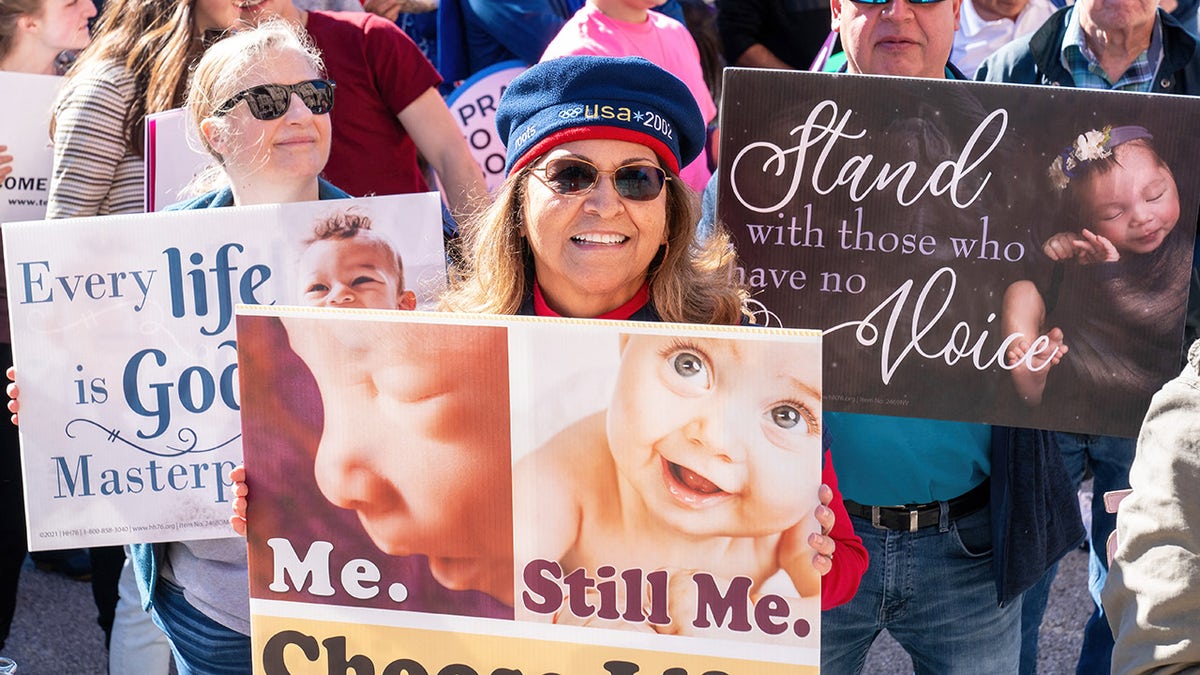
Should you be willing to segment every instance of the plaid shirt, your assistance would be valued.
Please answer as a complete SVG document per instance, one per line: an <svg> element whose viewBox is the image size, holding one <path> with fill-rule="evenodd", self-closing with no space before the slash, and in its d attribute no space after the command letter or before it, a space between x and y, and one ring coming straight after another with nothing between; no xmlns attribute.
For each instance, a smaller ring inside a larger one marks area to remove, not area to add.
<svg viewBox="0 0 1200 675"><path fill-rule="evenodd" d="M1161 23L1156 14L1150 45L1147 50L1140 54L1116 82L1111 82L1098 64L1098 60L1087 45L1077 14L1072 9L1063 39L1061 54L1062 65L1071 73L1077 88L1148 92L1152 90L1155 75L1163 57Z"/></svg>

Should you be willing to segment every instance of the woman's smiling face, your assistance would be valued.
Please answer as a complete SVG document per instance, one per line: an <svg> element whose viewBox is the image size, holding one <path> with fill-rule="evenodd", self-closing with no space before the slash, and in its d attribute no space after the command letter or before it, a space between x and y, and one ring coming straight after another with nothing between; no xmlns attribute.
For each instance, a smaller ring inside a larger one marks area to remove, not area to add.
<svg viewBox="0 0 1200 675"><path fill-rule="evenodd" d="M268 179L285 182L301 179L314 179L324 167L329 155L331 138L331 124L329 114L313 114L296 93L291 93L288 110L275 120L260 120L253 117L247 104L241 100L223 117L205 119L201 126L210 143L224 157L224 167L236 185L249 175L258 180ZM321 77L302 54L290 51L280 51L268 58L246 78L245 88L266 84L293 84Z"/></svg>
<svg viewBox="0 0 1200 675"><path fill-rule="evenodd" d="M666 189L647 202L622 198L615 189L611 174L601 174L594 188L582 194L561 195L532 175L526 177L524 212L524 233L532 252L536 278L549 305L561 314L569 316L594 316L619 306L631 299L646 281L650 265L659 249L667 241ZM627 141L594 139L569 142L555 147L531 166L537 171L553 160L567 157L585 160L605 173L633 163L660 166L660 161L648 147Z"/></svg>

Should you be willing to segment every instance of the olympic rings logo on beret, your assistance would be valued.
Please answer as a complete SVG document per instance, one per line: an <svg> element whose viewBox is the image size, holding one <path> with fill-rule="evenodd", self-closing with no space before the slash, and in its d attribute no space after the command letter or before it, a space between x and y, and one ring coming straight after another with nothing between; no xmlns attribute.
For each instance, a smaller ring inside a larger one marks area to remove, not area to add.
<svg viewBox="0 0 1200 675"><path fill-rule="evenodd" d="M573 119L584 113L584 107L576 107L574 108L566 109L559 111L558 116L564 119Z"/></svg>

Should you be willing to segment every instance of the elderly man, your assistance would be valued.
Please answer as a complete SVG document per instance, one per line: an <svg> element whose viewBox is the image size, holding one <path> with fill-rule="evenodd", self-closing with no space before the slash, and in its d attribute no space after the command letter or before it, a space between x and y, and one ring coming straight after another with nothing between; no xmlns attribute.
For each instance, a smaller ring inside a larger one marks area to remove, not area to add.
<svg viewBox="0 0 1200 675"><path fill-rule="evenodd" d="M980 66L975 79L990 81L1130 91L1193 94L1200 92L1200 61L1197 57L1196 40L1152 0L1079 0L1075 5L1058 11L1036 32L1001 49Z"/></svg>
<svg viewBox="0 0 1200 675"><path fill-rule="evenodd" d="M1006 593L997 572L1013 557L1050 562L1049 549L1062 550L1061 538L1040 551L1014 551L998 533L1017 529L1018 512L993 512L992 504L1009 503L1007 499L992 499L992 489L1012 491L1009 473L1014 453L1033 453L1058 461L1044 444L1045 434L966 423L829 413L825 417L839 474L850 479L843 491L854 528L868 549L870 566L853 601L822 614L822 669L829 673L858 673L875 638L885 628L912 656L917 673L1016 673L1020 641L1020 598L1000 604L998 597L1010 598L1040 576L1043 564ZM853 0L832 0L833 29L840 33L850 73L932 78L964 79L949 61L962 0L860 2ZM1069 523L1074 509L1074 526L1060 533L1069 540L1083 535L1072 493L1067 486L1046 500L1066 512L1061 522ZM1060 463L1048 465L1059 472L1039 482L1049 492L1067 482ZM993 550L994 539L1003 549Z"/></svg>
<svg viewBox="0 0 1200 675"><path fill-rule="evenodd" d="M1200 94L1200 61L1195 38L1152 0L1080 0L1073 6L1054 13L1040 29L1000 50L981 65L975 78L988 81L1063 86L1096 89L1183 94ZM1089 464L1095 476L1090 569L1090 587L1096 606L1087 625L1077 673L1109 672L1113 639L1098 596L1107 572L1105 541L1115 527L1115 516L1104 512L1099 496L1106 491L1129 488L1129 469L1136 449L1133 439L1058 433L1055 438L1077 485ZM1054 571L1026 597L1026 626L1035 628L1044 609L1047 593ZM1196 307L1196 287L1189 306Z"/></svg>

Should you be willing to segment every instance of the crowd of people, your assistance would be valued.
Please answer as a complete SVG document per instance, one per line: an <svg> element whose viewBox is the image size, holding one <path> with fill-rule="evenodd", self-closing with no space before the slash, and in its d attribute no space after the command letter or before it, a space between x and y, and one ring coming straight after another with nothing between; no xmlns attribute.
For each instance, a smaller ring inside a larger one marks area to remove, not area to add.
<svg viewBox="0 0 1200 675"><path fill-rule="evenodd" d="M368 0L363 4L317 0L106 0L98 10L92 0L0 0L0 71L66 75L48 127L55 147L47 219L141 212L144 204L143 118L183 105L214 165L202 194L171 208L200 209L422 192L435 185L442 196L451 278L438 306L443 311L725 325L749 324L748 289L736 279L731 238L718 221L700 229L699 192L716 181L720 65L794 69L838 69L853 74L998 82L1185 95L1200 93L1195 0L1159 4L1145 0L947 0L647 0ZM814 530L791 548L805 556L802 573L783 565L801 596L813 593L809 570L822 577L821 662L825 673L860 673L872 643L885 629L911 655L916 673L1035 673L1039 628L1058 560L1085 538L1076 493L1089 471L1096 490L1089 543L1093 605L1078 662L1078 673L1184 672L1200 666L1200 544L1190 528L1200 509L1190 487L1200 475L1200 355L1195 345L1182 373L1154 398L1138 439L847 413L827 413L815 423L825 453ZM167 673L171 656L182 674L248 673L251 664L246 542L233 538L146 545L90 550L100 621L110 639L110 673ZM1073 172L1059 188L1083 202L1135 182L1128 213L1158 219L1153 239L1126 240L1108 215L1046 239L1046 256L1068 264L1069 282L1096 288L1121 322L1156 302L1151 291L1115 298L1089 274L1103 261L1180 247L1190 223L1176 227L1182 194L1142 127L1124 125L1099 141L1105 162L1068 147ZM495 115L507 151L504 183L491 194L442 96L467 77L508 58L531 66L508 86ZM16 429L4 424L0 461L0 654L12 619L26 539ZM1062 344L1060 325L1047 326L1044 289L1018 281L1005 322ZM658 130L618 118L599 120L559 113L601 97L635 103L668 122ZM511 606L511 570L472 570L470 583ZM336 278L313 287L314 304L370 306ZM372 247L370 226L356 221L312 240ZM1190 282L1188 338L1200 330L1200 284L1194 267L1169 272ZM1012 377L1019 393L1042 400L1046 376L1017 369ZM412 309L398 256L397 279L383 296L384 308ZM240 467L234 530L244 534L249 475ZM563 551L600 523L563 523ZM1106 513L1100 494L1133 487L1117 514ZM570 467L534 456L525 471L568 471ZM0 180L13 162L0 137ZM11 372L11 345L5 329L0 359ZM14 425L19 407L15 383L9 387ZM330 450L325 461L331 472L344 469ZM1111 562L1104 552L1111 536L1118 542ZM602 452L579 461L614 463ZM587 499L582 488L562 500Z"/></svg>

